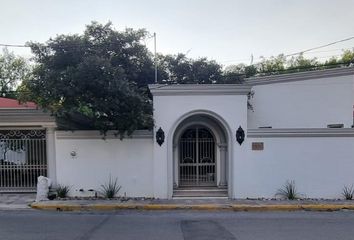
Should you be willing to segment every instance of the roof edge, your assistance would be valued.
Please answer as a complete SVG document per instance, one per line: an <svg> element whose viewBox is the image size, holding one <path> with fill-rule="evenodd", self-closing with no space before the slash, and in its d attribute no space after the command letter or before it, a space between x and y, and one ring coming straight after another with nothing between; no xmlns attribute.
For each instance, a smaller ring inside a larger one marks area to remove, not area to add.
<svg viewBox="0 0 354 240"><path fill-rule="evenodd" d="M153 96L162 96L195 95L247 95L251 90L251 86L246 85L242 84L174 84L170 85L164 84L151 84L148 86Z"/></svg>
<svg viewBox="0 0 354 240"><path fill-rule="evenodd" d="M254 77L246 78L245 80L245 84L248 85L254 86L255 85L261 85L277 83L290 82L298 81L309 80L320 78L325 78L341 76L354 75L354 67L342 67L338 68L320 70L292 73L274 75L266 76Z"/></svg>
<svg viewBox="0 0 354 240"><path fill-rule="evenodd" d="M51 114L40 109L0 109L0 126L56 126L56 122L55 118Z"/></svg>

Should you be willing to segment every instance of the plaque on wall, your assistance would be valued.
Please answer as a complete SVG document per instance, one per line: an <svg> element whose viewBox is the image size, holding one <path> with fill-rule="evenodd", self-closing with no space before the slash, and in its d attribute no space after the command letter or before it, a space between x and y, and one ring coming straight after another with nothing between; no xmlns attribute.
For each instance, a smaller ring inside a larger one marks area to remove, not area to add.
<svg viewBox="0 0 354 240"><path fill-rule="evenodd" d="M264 150L264 143L262 142L252 142L252 150L256 151L260 151Z"/></svg>

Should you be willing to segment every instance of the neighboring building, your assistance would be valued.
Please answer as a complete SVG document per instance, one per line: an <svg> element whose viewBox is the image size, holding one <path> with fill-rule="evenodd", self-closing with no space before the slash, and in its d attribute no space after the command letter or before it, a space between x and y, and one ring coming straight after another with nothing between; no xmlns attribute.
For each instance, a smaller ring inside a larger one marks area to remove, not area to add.
<svg viewBox="0 0 354 240"><path fill-rule="evenodd" d="M18 100L6 98L0 97L0 108L3 109L37 109L37 105L36 104L32 102L20 103Z"/></svg>
<svg viewBox="0 0 354 240"><path fill-rule="evenodd" d="M21 104L17 100L4 98L0 98L0 192L19 192L33 191L36 189L37 177L40 175L49 175L55 179L55 144L54 131L56 126L55 119L48 114L38 109L35 103L31 102Z"/></svg>
<svg viewBox="0 0 354 240"><path fill-rule="evenodd" d="M35 142L37 138L43 139L43 129L46 129L44 137L47 145L33 145L32 155L27 153L28 165L36 166L36 161L48 165L48 174L55 182L72 186L71 195L90 195L111 177L117 177L122 188L120 194L125 196L140 197L171 198L175 196L189 196L201 194L211 196L227 196L231 198L246 198L273 197L277 190L288 180L294 180L300 192L309 197L339 198L344 185L354 184L354 142L353 115L354 93L354 68L349 67L307 72L250 78L241 85L149 85L153 98L155 127L153 132L142 130L136 131L129 137L121 141L110 131L104 141L98 131L57 131L53 134L55 123L49 115L35 109L29 110L9 110L0 106L1 141L10 136L15 126L24 132L29 126L39 131L40 137L31 138L25 134L26 141ZM0 191L19 189L14 186L8 186L5 178L0 178ZM30 151L26 148L17 147L11 151ZM8 164L2 168L8 170ZM40 174L40 170L31 175ZM248 108L248 101L253 109ZM36 158L38 152L42 157ZM7 171L7 176L12 173Z"/></svg>

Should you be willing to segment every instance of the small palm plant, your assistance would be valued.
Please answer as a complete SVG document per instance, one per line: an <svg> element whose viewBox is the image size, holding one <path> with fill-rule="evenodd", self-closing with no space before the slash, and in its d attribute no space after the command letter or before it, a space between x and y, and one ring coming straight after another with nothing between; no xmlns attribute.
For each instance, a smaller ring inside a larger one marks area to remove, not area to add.
<svg viewBox="0 0 354 240"><path fill-rule="evenodd" d="M65 198L67 197L69 192L71 188L70 186L66 185L61 185L59 184L56 189L57 196L60 198Z"/></svg>
<svg viewBox="0 0 354 240"><path fill-rule="evenodd" d="M107 183L101 185L101 194L105 197L109 199L110 199L114 198L119 191L120 191L121 187L122 186L118 185L118 181L117 178L113 179L112 179L110 175L109 180Z"/></svg>
<svg viewBox="0 0 354 240"><path fill-rule="evenodd" d="M354 196L354 188L352 184L350 187L346 186L343 187L342 194L346 200L353 200Z"/></svg>
<svg viewBox="0 0 354 240"><path fill-rule="evenodd" d="M288 180L282 188L278 189L276 196L279 196L285 199L292 200L294 200L300 198L300 194L298 193L296 187L295 182L294 180L290 181Z"/></svg>

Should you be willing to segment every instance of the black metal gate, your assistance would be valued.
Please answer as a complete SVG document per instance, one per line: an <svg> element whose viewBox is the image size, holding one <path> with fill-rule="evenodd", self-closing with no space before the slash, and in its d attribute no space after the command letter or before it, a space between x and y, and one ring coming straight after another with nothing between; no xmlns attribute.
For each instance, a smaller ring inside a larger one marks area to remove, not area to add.
<svg viewBox="0 0 354 240"><path fill-rule="evenodd" d="M20 192L35 191L38 176L47 176L46 138L46 134L45 130L0 130L0 192L13 192L18 191Z"/></svg>
<svg viewBox="0 0 354 240"><path fill-rule="evenodd" d="M215 149L215 141L213 136L209 130L205 128L201 127L194 127L186 130L181 137L179 144L179 186L216 186L216 172Z"/></svg>

